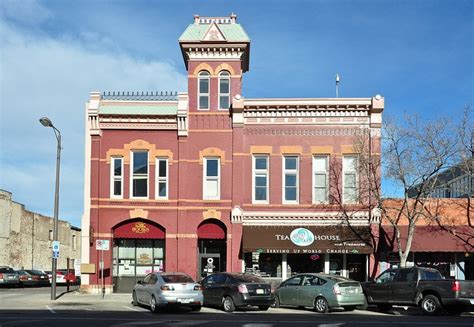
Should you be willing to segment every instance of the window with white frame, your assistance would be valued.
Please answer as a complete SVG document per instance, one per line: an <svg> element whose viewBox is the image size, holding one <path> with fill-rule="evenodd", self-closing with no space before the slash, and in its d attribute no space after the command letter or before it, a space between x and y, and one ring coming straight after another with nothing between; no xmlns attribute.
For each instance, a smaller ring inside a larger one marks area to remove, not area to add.
<svg viewBox="0 0 474 327"><path fill-rule="evenodd" d="M123 158L121 157L112 157L111 160L111 178L110 191L111 189L110 197L113 198L122 198L123 196Z"/></svg>
<svg viewBox="0 0 474 327"><path fill-rule="evenodd" d="M253 158L253 184L252 197L253 203L269 203L269 164L268 155L254 155Z"/></svg>
<svg viewBox="0 0 474 327"><path fill-rule="evenodd" d="M157 158L156 161L156 188L155 192L157 200L158 199L168 199L168 189L169 185L168 180L168 159L166 158Z"/></svg>
<svg viewBox="0 0 474 327"><path fill-rule="evenodd" d="M148 151L133 151L131 157L131 194L131 198L148 198Z"/></svg>
<svg viewBox="0 0 474 327"><path fill-rule="evenodd" d="M343 203L356 203L359 201L358 190L358 160L357 156L344 156L343 159Z"/></svg>
<svg viewBox="0 0 474 327"><path fill-rule="evenodd" d="M209 72L205 71L201 71L198 76L198 108L201 109L209 109L209 98L210 80L210 76Z"/></svg>
<svg viewBox="0 0 474 327"><path fill-rule="evenodd" d="M298 174L298 166L299 158L296 156L284 156L283 159L283 203L298 203L298 179L299 181Z"/></svg>
<svg viewBox="0 0 474 327"><path fill-rule="evenodd" d="M328 156L314 156L313 159L313 203L328 203L328 197L329 187L328 178Z"/></svg>
<svg viewBox="0 0 474 327"><path fill-rule="evenodd" d="M229 72L225 71L222 71L219 75L219 109L229 109L230 105L230 76Z"/></svg>
<svg viewBox="0 0 474 327"><path fill-rule="evenodd" d="M220 158L208 157L204 158L203 187L203 199L212 200L216 199L220 199Z"/></svg>

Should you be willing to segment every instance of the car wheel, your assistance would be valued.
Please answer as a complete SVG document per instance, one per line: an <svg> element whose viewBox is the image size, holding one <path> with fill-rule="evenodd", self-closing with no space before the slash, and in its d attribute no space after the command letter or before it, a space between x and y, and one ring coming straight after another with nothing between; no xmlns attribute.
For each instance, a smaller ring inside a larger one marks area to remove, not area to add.
<svg viewBox="0 0 474 327"><path fill-rule="evenodd" d="M191 310L197 312L201 310L201 305L196 305L198 306L191 306Z"/></svg>
<svg viewBox="0 0 474 327"><path fill-rule="evenodd" d="M132 298L132 305L134 306L138 306L138 302L136 293L137 292L133 291Z"/></svg>
<svg viewBox="0 0 474 327"><path fill-rule="evenodd" d="M274 303L272 305L273 308L279 308L280 306L280 300L278 295L275 295L274 298Z"/></svg>
<svg viewBox="0 0 474 327"><path fill-rule="evenodd" d="M259 310L263 311L267 311L269 308L269 306L267 305L262 305L258 306Z"/></svg>
<svg viewBox="0 0 474 327"><path fill-rule="evenodd" d="M392 309L392 305L390 304L378 304L377 306L379 310L380 311L385 313L386 312L390 311Z"/></svg>
<svg viewBox="0 0 474 327"><path fill-rule="evenodd" d="M323 297L319 297L315 299L314 304L314 310L319 313L327 313L329 310L329 306L327 300Z"/></svg>
<svg viewBox="0 0 474 327"><path fill-rule="evenodd" d="M421 306L423 313L429 315L433 315L437 313L441 308L441 305L439 299L434 295L428 295L424 297L423 298L421 302Z"/></svg>
<svg viewBox="0 0 474 327"><path fill-rule="evenodd" d="M157 299L153 296L152 295L150 302L150 308L151 312L156 313L158 312L158 306L156 300Z"/></svg>
<svg viewBox="0 0 474 327"><path fill-rule="evenodd" d="M231 297L229 296L227 296L223 298L222 303L223 310L226 312L233 312L235 309L235 305Z"/></svg>

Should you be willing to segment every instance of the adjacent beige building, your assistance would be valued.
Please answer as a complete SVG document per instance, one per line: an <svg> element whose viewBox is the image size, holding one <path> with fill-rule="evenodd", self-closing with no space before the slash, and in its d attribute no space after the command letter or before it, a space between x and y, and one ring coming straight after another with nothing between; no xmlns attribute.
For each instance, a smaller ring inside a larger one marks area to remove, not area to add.
<svg viewBox="0 0 474 327"><path fill-rule="evenodd" d="M18 269L22 268L27 269L51 270L52 257L53 223L53 218L26 210L24 205L13 201L12 198L12 193L0 189L0 266L8 266ZM58 226L60 246L60 256L58 260L58 269L63 269L67 268L67 258L71 259L69 267L74 268L74 260L80 260L81 252L80 238L81 232L80 228L74 227L68 222L60 220Z"/></svg>

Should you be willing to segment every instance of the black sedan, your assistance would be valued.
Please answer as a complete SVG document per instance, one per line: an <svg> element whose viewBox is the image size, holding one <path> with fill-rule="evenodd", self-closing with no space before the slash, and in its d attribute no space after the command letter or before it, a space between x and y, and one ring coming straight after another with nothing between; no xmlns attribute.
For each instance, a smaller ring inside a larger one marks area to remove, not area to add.
<svg viewBox="0 0 474 327"><path fill-rule="evenodd" d="M45 272L38 270L24 270L28 273L37 281L37 284L35 285L42 286L48 286L50 285L49 276Z"/></svg>
<svg viewBox="0 0 474 327"><path fill-rule="evenodd" d="M215 306L220 307L227 312L231 312L240 307L253 306L257 306L261 310L267 310L274 302L271 292L271 286L258 276L252 274L238 273L217 273L206 277L200 282L203 287L204 303L205 306Z"/></svg>

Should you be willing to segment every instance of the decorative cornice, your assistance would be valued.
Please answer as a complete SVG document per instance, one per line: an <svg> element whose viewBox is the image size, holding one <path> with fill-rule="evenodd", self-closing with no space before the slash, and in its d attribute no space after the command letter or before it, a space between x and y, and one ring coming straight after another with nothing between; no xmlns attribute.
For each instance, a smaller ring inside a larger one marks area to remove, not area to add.
<svg viewBox="0 0 474 327"><path fill-rule="evenodd" d="M274 126L270 127L248 127L244 128L244 135L273 135L296 136L349 136L364 135L364 130L356 127L350 128L311 128L305 127L297 128L299 127L286 128L283 126L280 127Z"/></svg>

